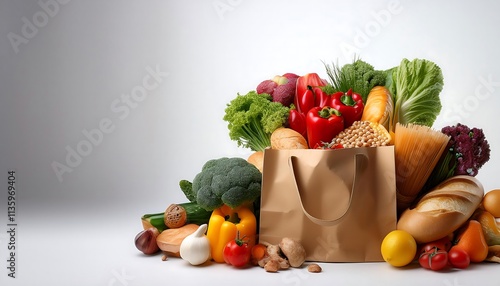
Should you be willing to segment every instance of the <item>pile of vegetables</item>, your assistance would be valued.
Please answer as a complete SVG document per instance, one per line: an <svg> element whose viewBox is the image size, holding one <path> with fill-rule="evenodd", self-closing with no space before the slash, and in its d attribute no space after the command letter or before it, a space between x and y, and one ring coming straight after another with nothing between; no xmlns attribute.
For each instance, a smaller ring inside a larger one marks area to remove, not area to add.
<svg viewBox="0 0 500 286"><path fill-rule="evenodd" d="M282 245L265 245L258 243L257 239L261 184L262 174L256 167L244 159L236 157L223 157L207 161L193 180L179 180L179 186L189 202L169 205L164 212L143 215L141 219L143 224L143 230L136 235L135 242L136 248L148 256L163 251L163 260L167 260L169 256L182 258L192 265L201 265L210 260L220 263L226 263L237 268L246 267L252 265L259 265L267 271L273 272L290 267L300 267L304 261L305 255L303 248L300 243L285 237ZM313 267L311 271L319 272L317 267ZM278 269L274 263L278 263Z"/></svg>
<svg viewBox="0 0 500 286"><path fill-rule="evenodd" d="M146 214L141 217L143 229L135 238L136 247L146 255L164 252L163 261L169 256L180 257L193 265L205 264L211 261L228 264L236 268L259 266L270 272L303 266L305 254L299 242L285 237L280 245L262 245L258 240L261 181L263 169L263 156L265 148L280 149L329 149L386 146L392 145L397 125L413 124L432 127L442 107L439 95L443 87L443 76L440 67L433 62L425 59L402 60L398 66L383 70L379 70L363 60L354 58L353 62L341 66L334 64L325 64L326 79L314 72L302 75L287 73L263 81L253 90L238 95L227 104L223 118L227 125L230 140L236 141L237 146L254 151L248 158L217 158L207 161L192 180L180 180L179 185L186 198L186 202L169 205L164 212ZM448 178L458 175L476 176L479 169L490 159L490 148L482 129L469 127L461 123L444 127L440 131L450 137L449 146L430 176L421 195ZM484 212L475 214L487 233L490 245L500 245L500 230ZM432 269L431 261L443 256L435 244L426 248L422 266ZM461 251L454 251L450 259L456 261L456 268L465 268L466 259ZM321 272L321 266L310 263L309 272Z"/></svg>
<svg viewBox="0 0 500 286"><path fill-rule="evenodd" d="M261 151L271 146L270 137L273 131L281 127L289 128L301 134L309 143L309 148L322 148L328 145L339 132L351 126L355 121L371 121L381 124L389 133L394 133L396 124L418 124L431 127L439 114L441 107L439 95L443 86L443 76L440 67L431 61L423 59L403 59L399 65L386 70L376 70L372 65L356 58L353 62L342 66L324 64L329 79L323 79L316 73L311 73L300 76L296 79L296 91L293 104L281 105L268 94L251 91L245 95L239 95L227 105L223 119L228 123L230 139L235 140L239 146L247 147L254 151Z"/></svg>
<svg viewBox="0 0 500 286"><path fill-rule="evenodd" d="M300 76L296 79L296 93L292 104L282 105L282 108L268 109L267 116L255 117L252 125L269 126L258 137L243 136L241 130L251 129L245 125L241 125L242 119L233 115L235 110L255 110L264 104L260 101L265 98L273 106L280 101L273 101L271 96L261 92L258 102L241 101L240 95L227 106L224 120L228 122L228 128L231 139L237 141L239 146L261 146L257 148L249 147L256 152L247 159L262 171L262 149L276 147L270 140L274 131L280 134L280 144L304 148L303 142L307 142L306 148L322 149L346 147L345 141L343 131L348 129L350 134L359 134L357 142L366 142L371 134L352 126L356 121L372 122L372 128L377 136L385 138L388 133L393 139L396 125L400 124L404 125L413 124L432 127L442 108L441 100L439 96L444 84L442 70L436 63L425 59L402 60L399 65L385 70L379 70L363 60L355 58L353 62L341 66L333 64L325 64L327 79L323 79L316 73L311 73ZM451 137L449 148L430 177L423 191L427 190L454 175L463 174L475 176L480 168L489 160L490 149L482 130L457 123L457 126L446 126L440 131ZM250 91L248 95L257 96L256 92ZM287 137L290 143L283 143ZM275 119L271 125L269 118ZM288 108L287 115L284 108Z"/></svg>

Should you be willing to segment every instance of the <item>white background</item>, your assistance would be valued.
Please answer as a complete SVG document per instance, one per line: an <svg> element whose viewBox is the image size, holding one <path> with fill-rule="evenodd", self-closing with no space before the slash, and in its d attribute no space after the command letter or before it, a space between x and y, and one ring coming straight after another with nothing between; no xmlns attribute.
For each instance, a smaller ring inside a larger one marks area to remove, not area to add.
<svg viewBox="0 0 500 286"><path fill-rule="evenodd" d="M225 156L248 156L249 151L239 148L229 139L226 124L222 119L225 105L239 93L245 93L255 88L260 81L287 72L301 74L316 72L325 77L323 62L349 63L355 54L381 70L398 65L402 58L424 58L436 62L443 70L445 84L441 97L443 109L435 124L436 129L459 122L483 129L492 148L491 159L480 171L478 176L487 191L500 187L496 170L500 164L497 108L500 104L499 3L494 1L390 1L275 1L215 0L107 1L53 0L25 1L3 0L0 4L0 180L3 184L0 207L0 285L148 285L187 281L225 285L283 284L288 285L328 284L349 285L369 284L448 285L499 285L497 264L475 265L466 270L435 273L418 268L394 269L384 263L366 264L324 264L324 273L312 275L301 268L278 274L267 274L261 269L234 270L222 264L201 268L188 267L182 260L161 261L159 256L145 257L134 248L133 237L141 229L140 216L145 213L163 211L167 205L186 201L178 186L179 179L192 180L206 160ZM16 279L7 278L7 170L16 169L17 193L16 198L17 244ZM102 136L91 142L85 133L96 134L101 127ZM71 150L82 152L77 160ZM56 172L54 165L67 167Z"/></svg>

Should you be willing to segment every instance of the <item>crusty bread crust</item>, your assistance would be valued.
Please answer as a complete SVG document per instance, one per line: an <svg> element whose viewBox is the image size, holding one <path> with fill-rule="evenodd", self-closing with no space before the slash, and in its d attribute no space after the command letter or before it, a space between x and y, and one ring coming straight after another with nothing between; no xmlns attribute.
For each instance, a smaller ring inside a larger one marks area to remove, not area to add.
<svg viewBox="0 0 500 286"><path fill-rule="evenodd" d="M451 234L469 219L480 204L484 194L484 189L481 183L473 177L469 176L455 176L443 182L419 199L415 206L404 211L401 215L397 224L397 228L406 231L412 235L418 243L424 243L436 240Z"/></svg>

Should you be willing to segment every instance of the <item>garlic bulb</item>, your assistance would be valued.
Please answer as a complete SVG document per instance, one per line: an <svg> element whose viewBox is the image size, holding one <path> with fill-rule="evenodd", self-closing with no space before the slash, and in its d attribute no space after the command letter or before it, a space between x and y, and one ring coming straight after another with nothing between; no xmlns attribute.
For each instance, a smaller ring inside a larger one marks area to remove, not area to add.
<svg viewBox="0 0 500 286"><path fill-rule="evenodd" d="M207 228L207 224L201 224L195 232L185 237L181 243L180 248L180 254L181 258L187 261L193 265L198 265L202 264L207 261L210 257L210 244L208 239L205 234Z"/></svg>

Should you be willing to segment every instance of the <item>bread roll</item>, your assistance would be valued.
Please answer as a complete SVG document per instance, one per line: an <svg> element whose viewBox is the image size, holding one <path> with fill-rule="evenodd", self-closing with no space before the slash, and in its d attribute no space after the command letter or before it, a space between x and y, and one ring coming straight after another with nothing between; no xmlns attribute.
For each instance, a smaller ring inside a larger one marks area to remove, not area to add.
<svg viewBox="0 0 500 286"><path fill-rule="evenodd" d="M305 138L298 132L290 128L280 127L275 130L271 135L270 139L271 141L271 148L280 150L293 149L308 149L308 144Z"/></svg>
<svg viewBox="0 0 500 286"><path fill-rule="evenodd" d="M443 182L419 199L415 206L405 210L401 215L397 224L398 229L406 231L412 235L418 243L424 243L433 241L449 235L460 227L464 223L468 220L480 204L484 194L484 189L481 183L475 178L470 176L460 175L448 179Z"/></svg>
<svg viewBox="0 0 500 286"><path fill-rule="evenodd" d="M254 151L247 159L247 160L249 163L254 165L261 173L263 172L263 168L264 152L262 151Z"/></svg>

